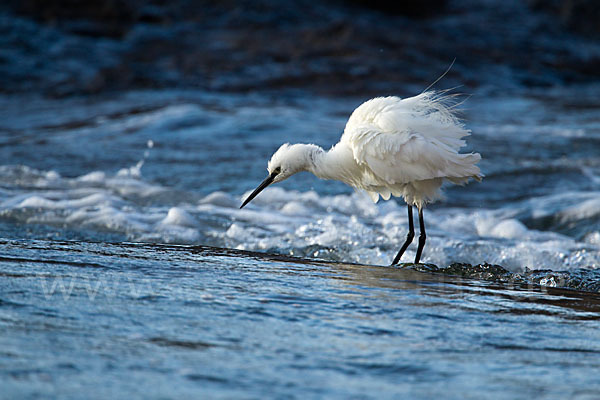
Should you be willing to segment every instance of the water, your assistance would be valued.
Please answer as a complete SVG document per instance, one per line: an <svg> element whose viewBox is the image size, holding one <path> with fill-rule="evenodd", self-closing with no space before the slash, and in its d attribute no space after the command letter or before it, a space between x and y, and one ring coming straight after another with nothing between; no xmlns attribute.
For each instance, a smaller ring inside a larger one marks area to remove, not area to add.
<svg viewBox="0 0 600 400"><path fill-rule="evenodd" d="M244 96L185 92L135 92L94 101L87 99L50 100L8 97L1 99L2 140L0 175L0 229L10 238L31 237L208 245L369 264L388 265L406 235L406 210L401 200L374 204L366 197L337 182L318 180L307 172L266 190L244 210L238 210L241 199L265 177L267 160L283 142L313 142L327 148L338 140L348 114L362 99L317 98L300 93ZM530 269L569 270L600 267L600 126L595 113L599 101L594 87L509 93L501 97L480 90L467 105L464 117L474 133L469 139L469 148L481 152L485 181L462 187L447 187L447 200L427 208L428 244L422 261L444 266L453 262L498 264L514 272ZM414 250L411 246L405 259L413 259Z"/></svg>
<svg viewBox="0 0 600 400"><path fill-rule="evenodd" d="M465 280L385 267L291 260L285 257L204 247L25 240L3 241L1 321L3 394L19 393L21 397L80 398L82 391L88 397L176 398L202 395L208 398L260 398L268 393L271 398L396 398L400 396L415 398L596 398L600 385L598 375L589 373L599 368L600 296L557 289Z"/></svg>
<svg viewBox="0 0 600 400"><path fill-rule="evenodd" d="M349 113L365 99L324 97L297 91L241 95L169 90L129 92L92 98L45 99L29 94L0 96L0 379L3 398L62 397L154 397L261 398L267 393L276 398L597 398L600 381L593 372L599 367L600 213L600 131L598 86L516 90L501 93L482 86L465 105L465 120L473 132L468 147L481 153L484 182L446 188L447 199L426 209L428 240L422 259L428 266L387 267L406 235L406 210L401 201L374 203L343 185L302 174L264 191L246 209L238 210L241 199L265 177L268 157L283 142L311 142L327 148L337 142ZM414 258L414 246L406 253L406 261Z"/></svg>

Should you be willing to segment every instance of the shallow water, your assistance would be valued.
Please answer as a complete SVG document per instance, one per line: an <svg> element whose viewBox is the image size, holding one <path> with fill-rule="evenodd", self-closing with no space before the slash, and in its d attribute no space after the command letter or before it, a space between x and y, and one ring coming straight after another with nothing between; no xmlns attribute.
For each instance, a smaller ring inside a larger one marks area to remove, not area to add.
<svg viewBox="0 0 600 400"><path fill-rule="evenodd" d="M466 102L464 119L473 132L468 148L482 153L483 183L447 188L447 199L426 209L428 240L421 266L387 267L406 235L406 210L401 201L373 202L339 183L320 181L306 173L266 190L242 211L238 209L241 199L264 178L268 157L283 142L312 142L327 148L338 140L348 114L365 99L316 97L302 92L243 95L177 91L145 91L95 98L43 99L28 95L0 96L0 360L2 396L77 398L83 391L93 397L163 397L258 398L269 392L275 397L328 398L596 398L600 385L598 377L599 326L600 254L600 131L598 87L518 91L500 96L483 87ZM414 258L414 247L408 249L406 260Z"/></svg>
<svg viewBox="0 0 600 400"><path fill-rule="evenodd" d="M0 314L3 396L24 398L45 397L78 398L85 392L87 397L170 398L202 395L209 398L260 398L268 393L270 398L395 398L402 396L413 398L597 398L600 378L590 372L600 368L600 296L593 294L535 286L468 280L396 268L313 261L206 247L26 240L4 240L0 268Z"/></svg>

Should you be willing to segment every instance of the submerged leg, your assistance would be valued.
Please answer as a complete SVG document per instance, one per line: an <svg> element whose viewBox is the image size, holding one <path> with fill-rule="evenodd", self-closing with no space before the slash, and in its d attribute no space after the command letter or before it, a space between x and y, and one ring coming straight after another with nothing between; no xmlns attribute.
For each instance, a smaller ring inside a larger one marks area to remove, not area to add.
<svg viewBox="0 0 600 400"><path fill-rule="evenodd" d="M397 254L392 263L392 265L394 265L398 263L401 257L414 238L414 227L413 218L412 205L408 205L408 213L409 231L405 242L402 246L400 250Z"/></svg>
<svg viewBox="0 0 600 400"><path fill-rule="evenodd" d="M415 259L415 264L419 263L422 252L423 249L426 241L426 234L423 216L423 208L419 208L418 213L419 216L420 232L418 247Z"/></svg>

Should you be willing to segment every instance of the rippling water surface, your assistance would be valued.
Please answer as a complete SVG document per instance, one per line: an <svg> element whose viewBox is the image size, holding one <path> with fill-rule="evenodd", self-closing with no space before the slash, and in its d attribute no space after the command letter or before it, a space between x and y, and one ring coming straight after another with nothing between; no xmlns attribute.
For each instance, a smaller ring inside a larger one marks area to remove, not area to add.
<svg viewBox="0 0 600 400"><path fill-rule="evenodd" d="M430 266L386 268L406 236L405 206L399 201L377 203L343 185L301 174L260 194L246 209L238 210L241 199L265 177L268 157L283 142L312 142L327 148L338 141L349 113L365 99L317 97L300 92L248 95L174 91L134 92L100 98L43 99L26 95L0 96L0 305L0 367L5 397L35 397L39 394L76 398L84 389L102 398L117 394L160 397L206 394L211 398L254 397L273 392L274 397L322 397L501 398L596 398L600 381L591 371L598 369L598 292L600 285L600 128L598 87L578 87L567 89L517 91L500 96L482 88L466 102L464 118L473 131L468 148L482 153L483 183L447 188L447 200L427 208L428 243L422 260ZM411 247L405 259L415 257Z"/></svg>
<svg viewBox="0 0 600 400"><path fill-rule="evenodd" d="M600 296L559 289L447 278L407 269L300 260L276 256L203 247L49 241L3 240L1 320L3 395L14 393L78 399L83 391L94 397L178 397L202 394L210 398L260 398L267 394L274 398L396 398L401 395L413 398L485 398L595 398L600 388L600 378L590 372L600 368Z"/></svg>

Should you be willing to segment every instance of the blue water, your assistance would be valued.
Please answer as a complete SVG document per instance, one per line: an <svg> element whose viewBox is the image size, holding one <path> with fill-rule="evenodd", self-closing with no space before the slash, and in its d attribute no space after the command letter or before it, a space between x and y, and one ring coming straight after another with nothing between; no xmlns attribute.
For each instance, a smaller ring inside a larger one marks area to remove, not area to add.
<svg viewBox="0 0 600 400"><path fill-rule="evenodd" d="M179 398L184 397L235 398L434 398L597 398L600 378L593 372L600 367L600 296L540 287L522 287L444 277L387 267L312 262L214 248L80 242L3 240L1 321L3 397L95 398Z"/></svg>
<svg viewBox="0 0 600 400"><path fill-rule="evenodd" d="M299 92L248 94L218 94L199 91L134 91L96 97L50 99L28 94L0 95L0 398L171 398L192 397L215 398L565 398L594 399L599 392L600 273L600 131L598 87L502 91L479 88L464 106L466 125L473 130L468 147L481 153L484 182L446 189L447 199L425 209L429 237L422 260L430 266L387 267L406 235L406 210L401 201L374 203L343 185L301 174L261 194L246 209L238 210L241 199L265 177L268 156L284 142L312 142L327 148L338 140L350 111L366 99L325 97ZM411 246L405 259L412 260L415 249Z"/></svg>

